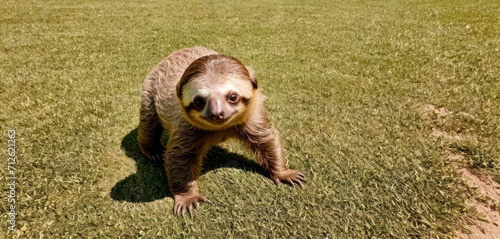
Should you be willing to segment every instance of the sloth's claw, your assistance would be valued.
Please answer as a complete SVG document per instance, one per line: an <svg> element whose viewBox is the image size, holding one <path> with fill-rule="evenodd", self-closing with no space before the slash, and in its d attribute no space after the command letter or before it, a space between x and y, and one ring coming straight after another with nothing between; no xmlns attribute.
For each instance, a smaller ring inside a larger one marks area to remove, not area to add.
<svg viewBox="0 0 500 239"><path fill-rule="evenodd" d="M193 217L193 206L195 208L194 209L198 209L200 205L200 202L210 202L206 198L198 193L193 193L195 194L186 195L180 194L174 195L174 199L175 203L174 208L174 214L177 216L184 216L186 212L187 211L190 217Z"/></svg>
<svg viewBox="0 0 500 239"><path fill-rule="evenodd" d="M276 174L274 178L273 179L275 183L279 188L280 184L280 180L288 183L293 187L297 184L302 188L304 187L302 182L306 182L306 178L304 174L301 172L297 170L287 170Z"/></svg>
<svg viewBox="0 0 500 239"><path fill-rule="evenodd" d="M164 164L164 152L160 153L151 155L150 159L152 163L158 166L160 166Z"/></svg>

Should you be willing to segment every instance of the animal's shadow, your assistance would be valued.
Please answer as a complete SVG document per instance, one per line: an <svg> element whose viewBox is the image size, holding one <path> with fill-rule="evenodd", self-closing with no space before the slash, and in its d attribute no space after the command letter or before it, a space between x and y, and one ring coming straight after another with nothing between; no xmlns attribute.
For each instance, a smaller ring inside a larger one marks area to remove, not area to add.
<svg viewBox="0 0 500 239"><path fill-rule="evenodd" d="M133 159L136 163L137 169L136 173L128 176L116 184L112 189L110 195L112 199L120 201L137 202L149 202L168 197L173 197L168 188L168 181L166 172L163 166L158 166L148 160L141 152L137 141L138 129L136 128L127 134L122 140L121 147L125 152L128 157ZM253 160L248 159L241 155L229 152L225 149L216 146L209 150L203 162L202 171L202 175L212 170L225 167L240 169L257 173L267 176L265 170ZM163 136L163 142L167 142L168 136Z"/></svg>

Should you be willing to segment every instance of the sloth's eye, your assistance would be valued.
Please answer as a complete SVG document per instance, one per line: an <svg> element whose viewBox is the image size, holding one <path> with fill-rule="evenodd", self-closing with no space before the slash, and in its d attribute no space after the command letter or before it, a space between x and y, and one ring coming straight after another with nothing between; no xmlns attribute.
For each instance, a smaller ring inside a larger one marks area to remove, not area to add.
<svg viewBox="0 0 500 239"><path fill-rule="evenodd" d="M194 106L199 109L203 107L205 104L205 100L201 97L195 97L195 98L193 102Z"/></svg>
<svg viewBox="0 0 500 239"><path fill-rule="evenodd" d="M229 97L229 101L232 103L235 103L239 100L239 96L238 95L233 93L233 95L232 93Z"/></svg>

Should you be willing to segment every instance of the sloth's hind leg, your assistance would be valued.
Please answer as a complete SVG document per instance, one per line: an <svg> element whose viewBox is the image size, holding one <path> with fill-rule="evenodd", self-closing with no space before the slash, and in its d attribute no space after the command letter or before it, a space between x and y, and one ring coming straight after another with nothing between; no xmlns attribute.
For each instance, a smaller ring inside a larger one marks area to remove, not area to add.
<svg viewBox="0 0 500 239"><path fill-rule="evenodd" d="M141 104L140 117L138 129L138 140L140 148L144 155L148 157L154 163L159 165L163 164L164 160L164 155L165 149L161 141L161 137L164 130L160 122L152 101L148 102L149 101L143 99Z"/></svg>

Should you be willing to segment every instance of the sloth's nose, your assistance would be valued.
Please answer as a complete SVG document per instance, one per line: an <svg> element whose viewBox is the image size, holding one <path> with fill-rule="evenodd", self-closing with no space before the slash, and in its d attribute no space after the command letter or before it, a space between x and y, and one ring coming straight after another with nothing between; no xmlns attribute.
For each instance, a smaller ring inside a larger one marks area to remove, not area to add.
<svg viewBox="0 0 500 239"><path fill-rule="evenodd" d="M210 117L211 119L216 121L220 121L224 120L224 112L220 110L221 111L211 111L210 113Z"/></svg>
<svg viewBox="0 0 500 239"><path fill-rule="evenodd" d="M211 100L209 101L208 110L208 116L211 120L218 121L222 121L225 119L225 115L223 107L220 107L223 105L217 100Z"/></svg>

